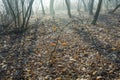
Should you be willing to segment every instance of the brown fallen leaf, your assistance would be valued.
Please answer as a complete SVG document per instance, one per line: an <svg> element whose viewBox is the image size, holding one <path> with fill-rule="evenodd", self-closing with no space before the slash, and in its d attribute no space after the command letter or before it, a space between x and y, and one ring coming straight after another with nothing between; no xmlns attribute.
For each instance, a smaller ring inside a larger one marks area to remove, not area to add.
<svg viewBox="0 0 120 80"><path fill-rule="evenodd" d="M60 44L63 46L67 46L68 45L67 42L64 42Z"/></svg>
<svg viewBox="0 0 120 80"><path fill-rule="evenodd" d="M56 46L56 43L50 43L50 46Z"/></svg>

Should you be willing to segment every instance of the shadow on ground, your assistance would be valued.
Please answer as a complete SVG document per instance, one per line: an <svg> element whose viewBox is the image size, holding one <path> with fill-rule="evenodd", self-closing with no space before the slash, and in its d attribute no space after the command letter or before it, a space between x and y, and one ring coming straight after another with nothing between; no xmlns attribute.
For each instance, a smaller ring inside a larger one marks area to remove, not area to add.
<svg viewBox="0 0 120 80"><path fill-rule="evenodd" d="M82 36L83 41L88 43L89 45L90 43L90 47L95 49L95 50L99 52L100 55L103 55L110 60L116 63L120 64L120 50L112 50L112 47L114 47L110 44L105 44L94 36L89 32L87 31L83 28L81 29L73 28L73 30L74 30L78 33L81 38Z"/></svg>

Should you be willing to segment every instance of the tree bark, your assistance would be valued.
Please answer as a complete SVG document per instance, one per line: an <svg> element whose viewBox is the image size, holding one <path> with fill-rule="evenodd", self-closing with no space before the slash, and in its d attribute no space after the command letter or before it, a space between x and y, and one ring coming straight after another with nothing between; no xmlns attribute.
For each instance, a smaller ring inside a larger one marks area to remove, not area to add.
<svg viewBox="0 0 120 80"><path fill-rule="evenodd" d="M96 12L94 16L94 18L92 22L93 25L96 25L96 22L98 18L100 12L102 1L103 0L99 0L99 1Z"/></svg>

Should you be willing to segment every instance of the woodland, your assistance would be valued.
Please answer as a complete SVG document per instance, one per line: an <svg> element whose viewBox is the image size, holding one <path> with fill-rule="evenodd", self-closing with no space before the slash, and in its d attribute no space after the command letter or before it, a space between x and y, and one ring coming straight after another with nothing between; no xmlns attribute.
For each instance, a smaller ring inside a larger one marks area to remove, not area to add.
<svg viewBox="0 0 120 80"><path fill-rule="evenodd" d="M120 0L0 0L0 80L120 80Z"/></svg>

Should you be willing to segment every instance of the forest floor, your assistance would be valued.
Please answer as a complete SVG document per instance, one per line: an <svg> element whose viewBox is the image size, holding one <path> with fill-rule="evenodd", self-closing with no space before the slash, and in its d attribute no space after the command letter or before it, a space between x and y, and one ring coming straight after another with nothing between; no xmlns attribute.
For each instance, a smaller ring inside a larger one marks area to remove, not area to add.
<svg viewBox="0 0 120 80"><path fill-rule="evenodd" d="M106 14L100 15L100 17L97 25L93 25L89 24L90 20L91 19L85 18L81 19L81 17L75 17L71 19L61 18L54 18L46 17L35 20L32 21L31 28L26 32L22 35L12 34L2 35L1 33L0 38L0 80L120 80L120 20L120 15L119 13L115 13L113 14Z"/></svg>

